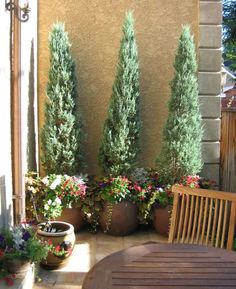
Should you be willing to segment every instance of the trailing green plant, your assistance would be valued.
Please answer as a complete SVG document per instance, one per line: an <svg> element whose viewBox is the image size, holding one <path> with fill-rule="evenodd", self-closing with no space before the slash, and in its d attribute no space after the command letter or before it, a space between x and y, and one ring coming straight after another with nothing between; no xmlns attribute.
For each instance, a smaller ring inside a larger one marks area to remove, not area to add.
<svg viewBox="0 0 236 289"><path fill-rule="evenodd" d="M70 45L68 34L65 30L63 23L54 24L49 38L50 60L49 80L47 87L47 92L48 100L45 105L45 123L43 128L41 137L42 149L42 163L47 174L61 174L76 175L83 165L82 156L82 125L78 102L76 74L75 63L70 52Z"/></svg>
<svg viewBox="0 0 236 289"><path fill-rule="evenodd" d="M123 24L123 37L120 44L119 58L117 68L116 77L113 86L111 100L108 112L108 116L105 122L103 129L102 141L99 154L99 158L102 169L105 174L114 176L125 175L136 163L139 150L139 140L141 121L140 123L139 108L139 97L140 93L139 82L139 72L138 55L133 24L134 24L132 13L128 12Z"/></svg>
<svg viewBox="0 0 236 289"><path fill-rule="evenodd" d="M203 131L201 124L201 117L199 107L197 76L197 67L195 49L193 38L191 34L189 26L184 26L182 33L180 37L174 66L175 70L174 78L171 83L171 97L169 103L169 113L163 132L163 143L161 152L157 160L158 171L159 171L161 182L165 184L172 184L177 183L184 177L191 175L196 175L202 169L201 147L201 143Z"/></svg>
<svg viewBox="0 0 236 289"><path fill-rule="evenodd" d="M90 176L88 180L88 185L85 198L83 199L82 210L86 218L88 224L88 228L92 233L96 233L98 229L99 225L99 221L101 212L103 208L101 195L100 194L100 188L99 184L103 181L101 179L96 177Z"/></svg>

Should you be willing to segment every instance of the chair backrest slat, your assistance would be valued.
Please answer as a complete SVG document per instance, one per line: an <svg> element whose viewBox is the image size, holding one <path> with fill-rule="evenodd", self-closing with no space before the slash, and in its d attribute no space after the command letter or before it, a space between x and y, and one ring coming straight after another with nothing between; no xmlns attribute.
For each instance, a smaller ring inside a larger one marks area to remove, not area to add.
<svg viewBox="0 0 236 289"><path fill-rule="evenodd" d="M216 240L215 247L219 247L220 234L221 230L222 217L223 205L223 200L220 200L220 206L218 218L217 227Z"/></svg>
<svg viewBox="0 0 236 289"><path fill-rule="evenodd" d="M224 248L225 239L226 235L225 237L226 231L227 221L228 209L228 205L229 201L227 199L225 202L224 211L223 224L222 235L221 239L221 243L220 247L223 248Z"/></svg>
<svg viewBox="0 0 236 289"><path fill-rule="evenodd" d="M232 247L232 246L234 239L235 224L236 212L236 201L232 202L230 214L229 227L228 235L227 248L228 249L230 250Z"/></svg>
<svg viewBox="0 0 236 289"><path fill-rule="evenodd" d="M208 245L209 241L210 233L212 222L212 215L213 203L213 199L210 199L210 207L208 213L208 219L207 232L206 236L205 245Z"/></svg>
<svg viewBox="0 0 236 289"><path fill-rule="evenodd" d="M192 228L193 222L192 224L193 220L193 214L194 204L194 200L195 196L191 195L190 198L191 196L191 202L189 216L189 220L187 232L187 236L186 241L189 242L190 238L190 236Z"/></svg>
<svg viewBox="0 0 236 289"><path fill-rule="evenodd" d="M174 194L174 198L171 222L169 238L169 242L191 243L209 245L222 248L232 249L234 236L236 212L236 194L211 190L195 189L176 185L171 188Z"/></svg>
<svg viewBox="0 0 236 289"><path fill-rule="evenodd" d="M200 244L203 244L204 243L205 233L207 219L208 207L208 202L209 198L207 197L205 200L205 202L204 207L205 205L204 212L204 216L203 223L201 231L201 237Z"/></svg>
<svg viewBox="0 0 236 289"><path fill-rule="evenodd" d="M191 242L189 243L193 244L194 243L195 233L197 225L198 210L199 206L199 197L197 196L195 197L196 201L195 206L194 216L193 229L192 228Z"/></svg>
<svg viewBox="0 0 236 289"><path fill-rule="evenodd" d="M195 243L198 243L199 241L200 232L201 228L203 209L203 198L201 195L200 208L198 220L197 233L197 234L196 238Z"/></svg>

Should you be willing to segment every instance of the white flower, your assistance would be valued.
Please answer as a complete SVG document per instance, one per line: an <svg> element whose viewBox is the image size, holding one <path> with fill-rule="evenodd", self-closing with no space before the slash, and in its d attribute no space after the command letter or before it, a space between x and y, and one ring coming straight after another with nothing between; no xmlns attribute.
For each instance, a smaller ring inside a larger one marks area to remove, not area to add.
<svg viewBox="0 0 236 289"><path fill-rule="evenodd" d="M57 186L61 184L61 177L62 176L58 175L55 180L54 180L50 186L50 189L54 190Z"/></svg>
<svg viewBox="0 0 236 289"><path fill-rule="evenodd" d="M13 228L12 234L14 243L16 249L19 250L20 248L20 244L21 246L24 242L24 241L22 237L22 232L20 228Z"/></svg>
<svg viewBox="0 0 236 289"><path fill-rule="evenodd" d="M50 198L47 203L49 205L53 204L52 203L52 200Z"/></svg>
<svg viewBox="0 0 236 289"><path fill-rule="evenodd" d="M61 199L57 197L55 200L55 204L56 203L60 205L61 203Z"/></svg>
<svg viewBox="0 0 236 289"><path fill-rule="evenodd" d="M47 211L49 208L48 204L45 204L44 207L45 210Z"/></svg>
<svg viewBox="0 0 236 289"><path fill-rule="evenodd" d="M49 183L48 176L47 176L43 178L42 181L45 185L48 185Z"/></svg>

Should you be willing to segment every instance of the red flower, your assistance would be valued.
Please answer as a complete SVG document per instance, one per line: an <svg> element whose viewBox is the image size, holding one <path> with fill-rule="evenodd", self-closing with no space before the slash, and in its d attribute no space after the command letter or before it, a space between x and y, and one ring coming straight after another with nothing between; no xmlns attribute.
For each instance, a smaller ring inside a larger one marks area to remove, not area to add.
<svg viewBox="0 0 236 289"><path fill-rule="evenodd" d="M4 255L4 251L0 250L0 257L3 257Z"/></svg>
<svg viewBox="0 0 236 289"><path fill-rule="evenodd" d="M53 244L51 239L48 240L48 245L52 245Z"/></svg>
<svg viewBox="0 0 236 289"><path fill-rule="evenodd" d="M135 190L141 192L142 190L142 188L136 184L135 183L134 188Z"/></svg>
<svg viewBox="0 0 236 289"><path fill-rule="evenodd" d="M60 245L58 245L55 247L55 251L58 253L59 252L61 248Z"/></svg>

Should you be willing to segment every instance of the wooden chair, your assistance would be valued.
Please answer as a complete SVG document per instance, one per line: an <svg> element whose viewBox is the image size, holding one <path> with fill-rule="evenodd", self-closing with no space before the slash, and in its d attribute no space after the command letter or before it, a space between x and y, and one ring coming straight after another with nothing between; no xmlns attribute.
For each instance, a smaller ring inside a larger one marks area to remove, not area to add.
<svg viewBox="0 0 236 289"><path fill-rule="evenodd" d="M172 187L172 191L174 194L174 198L170 229L169 236L169 242L172 243L176 242L181 243L199 244L204 245L223 248L225 247L230 250L232 250L234 238L235 221L236 213L236 194L232 193L201 189L192 189L187 187L176 185Z"/></svg>

